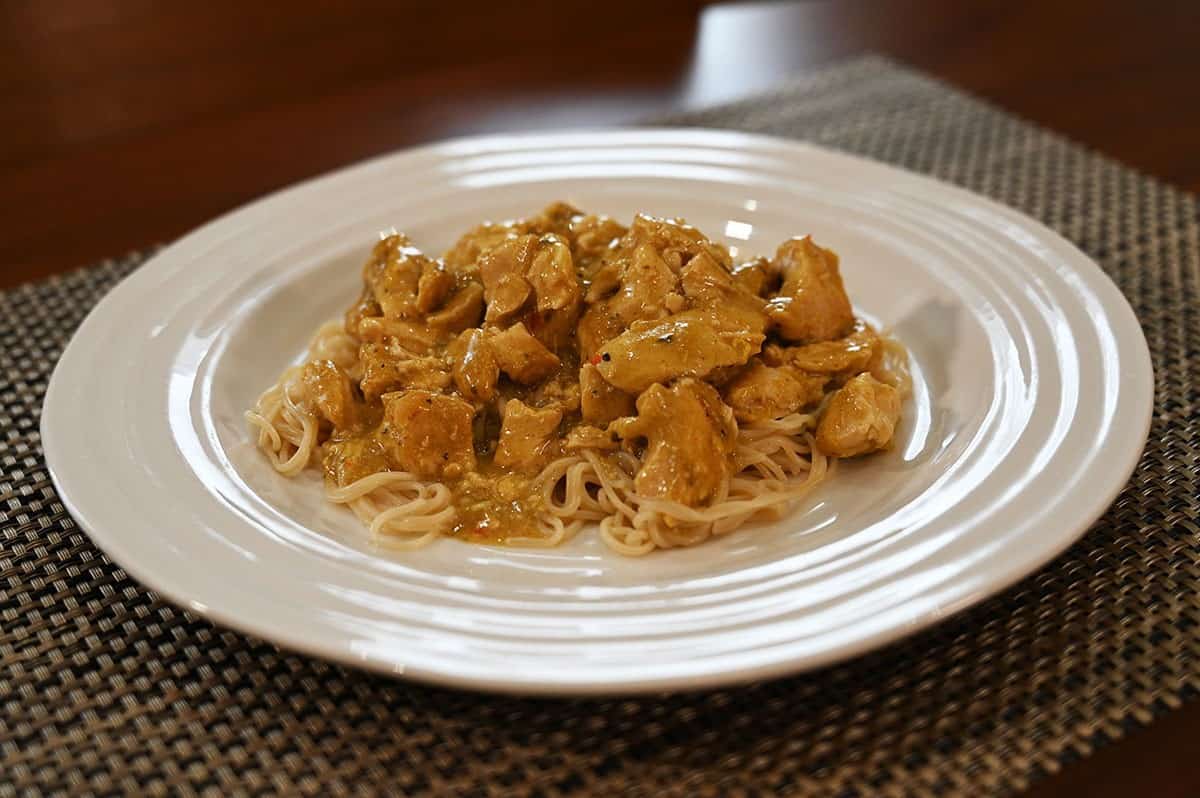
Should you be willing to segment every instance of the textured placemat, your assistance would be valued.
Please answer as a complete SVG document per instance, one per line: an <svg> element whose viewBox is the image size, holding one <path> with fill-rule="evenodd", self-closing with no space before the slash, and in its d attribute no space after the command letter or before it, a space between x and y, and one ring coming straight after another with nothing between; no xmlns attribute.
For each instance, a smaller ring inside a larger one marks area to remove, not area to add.
<svg viewBox="0 0 1200 798"><path fill-rule="evenodd" d="M1015 206L1059 230L1098 260L1131 300L1143 324L1156 362L1157 404L1149 446L1135 477L1107 515L1065 556L1012 590L907 642L822 672L736 690L633 700L516 700L418 687L333 667L218 628L155 599L99 553L66 515L44 471L37 428L43 392L57 355L88 309L142 259L129 257L0 295L0 795L101 792L423 793L481 795L985 794L1011 792L1191 698L1200 690L1200 495L1197 395L1200 382L1200 217L1197 200L889 62L870 57L805 77L768 96L663 121L751 130L807 139L935 175Z"/></svg>

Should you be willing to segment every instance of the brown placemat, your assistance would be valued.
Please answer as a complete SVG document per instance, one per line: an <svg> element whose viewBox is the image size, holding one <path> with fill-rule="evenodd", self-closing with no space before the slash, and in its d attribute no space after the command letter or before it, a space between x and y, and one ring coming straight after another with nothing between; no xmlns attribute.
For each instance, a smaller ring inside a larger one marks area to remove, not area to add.
<svg viewBox="0 0 1200 798"><path fill-rule="evenodd" d="M149 595L95 549L67 515L45 475L37 424L46 382L61 348L92 305L142 258L132 255L0 296L0 794L195 793L558 795L986 794L1011 792L1195 697L1200 689L1200 411L1200 212L1195 199L888 61L867 57L806 76L764 97L661 121L751 130L806 139L903 166L972 188L1037 217L1080 245L1114 278L1138 312L1154 356L1158 398L1150 441L1139 470L1108 514L1068 553L1006 593L901 644L821 672L729 691L623 700L519 700L420 687L331 666L212 625Z"/></svg>

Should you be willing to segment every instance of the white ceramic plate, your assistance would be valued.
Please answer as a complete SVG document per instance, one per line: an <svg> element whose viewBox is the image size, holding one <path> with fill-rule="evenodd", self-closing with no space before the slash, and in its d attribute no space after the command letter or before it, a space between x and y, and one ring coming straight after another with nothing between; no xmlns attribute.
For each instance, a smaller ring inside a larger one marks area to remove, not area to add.
<svg viewBox="0 0 1200 798"><path fill-rule="evenodd" d="M964 191L883 165L797 143L731 133L689 130L640 130L475 138L400 152L283 191L212 222L160 253L109 294L84 322L54 371L41 428L51 475L69 509L100 547L143 583L184 607L293 649L427 682L526 693L614 693L709 686L782 674L831 663L907 635L1004 588L1061 552L1101 514L1130 475L1147 438L1153 382L1146 343L1130 307L1098 267L1062 238L1029 218ZM589 531L552 551L484 547L447 540L413 553L377 552L350 512L324 502L316 473L286 481L254 449L241 413L303 348L319 322L338 316L359 290L360 265L378 232L394 226L434 253L478 220L528 214L556 197L626 220L636 211L683 216L744 254L770 253L784 237L807 232L841 253L845 282L860 312L892 329L912 351L915 385L894 452L850 464L786 520L752 527L695 548L628 560L611 553Z"/></svg>

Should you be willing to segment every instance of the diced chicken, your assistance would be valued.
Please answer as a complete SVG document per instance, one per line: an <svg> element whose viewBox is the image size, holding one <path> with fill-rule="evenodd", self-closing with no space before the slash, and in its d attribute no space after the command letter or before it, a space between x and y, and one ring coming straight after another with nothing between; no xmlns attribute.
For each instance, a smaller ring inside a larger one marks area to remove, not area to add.
<svg viewBox="0 0 1200 798"><path fill-rule="evenodd" d="M323 466L327 477L339 486L345 486L363 477L383 471L392 470L395 464L390 454L395 448L394 442L389 438L372 435L363 435L330 442L324 447Z"/></svg>
<svg viewBox="0 0 1200 798"><path fill-rule="evenodd" d="M582 290L574 265L568 243L558 235L548 233L539 239L525 277L533 288L536 299L536 309L542 311L573 309L581 300Z"/></svg>
<svg viewBox="0 0 1200 798"><path fill-rule="evenodd" d="M611 385L630 393L639 393L651 385L683 376L702 377L719 367L745 363L750 357L758 352L764 339L762 334L745 328L724 326L723 319L702 311L693 310L671 316L659 323L640 322L602 347L598 366L600 373Z"/></svg>
<svg viewBox="0 0 1200 798"><path fill-rule="evenodd" d="M536 235L523 235L503 241L480 256L478 263L487 308L485 318L490 323L502 323L519 312L532 293L532 288L524 277L538 239Z"/></svg>
<svg viewBox="0 0 1200 798"><path fill-rule="evenodd" d="M734 267L732 272L734 280L739 286L753 294L764 298L777 289L780 282L780 276L767 258L758 257Z"/></svg>
<svg viewBox="0 0 1200 798"><path fill-rule="evenodd" d="M891 442L900 417L901 401L900 392L891 386L881 383L868 374L862 374L853 378L835 392L825 407L816 432L816 446L825 454L836 457L853 457L886 448Z"/></svg>
<svg viewBox="0 0 1200 798"><path fill-rule="evenodd" d="M458 332L477 325L481 319L484 302L484 291L481 283L470 281L457 291L438 312L430 314L425 321L432 328L446 332Z"/></svg>
<svg viewBox="0 0 1200 798"><path fill-rule="evenodd" d="M449 386L451 377L442 359L433 357L412 357L384 344L364 343L360 348L360 361L363 367L363 376L359 384L364 396L371 403L386 393L409 388L432 390L442 390Z"/></svg>
<svg viewBox="0 0 1200 798"><path fill-rule="evenodd" d="M565 237L569 235L573 223L583 218L584 214L578 209L566 202L560 201L553 201L536 215L527 220L530 231L540 234L553 234Z"/></svg>
<svg viewBox="0 0 1200 798"><path fill-rule="evenodd" d="M443 259L449 268L453 271L469 273L474 269L480 256L499 244L524 232L524 226L513 222L497 223L487 222L477 226L459 238L452 248L446 252Z"/></svg>
<svg viewBox="0 0 1200 798"><path fill-rule="evenodd" d="M564 447L568 451L572 450L585 449L611 450L618 448L619 440L615 434L599 428L581 423L570 430L565 440Z"/></svg>
<svg viewBox="0 0 1200 798"><path fill-rule="evenodd" d="M603 425L620 417L632 415L635 407L635 397L614 387L603 378L596 366L586 362L579 370L579 384L581 399L581 410L584 421L594 424Z"/></svg>
<svg viewBox="0 0 1200 798"><path fill-rule="evenodd" d="M573 346L575 332L579 323L583 304L577 303L571 307L561 310L529 310L519 319L530 333L547 348L554 352L561 352Z"/></svg>
<svg viewBox="0 0 1200 798"><path fill-rule="evenodd" d="M848 378L869 368L876 355L881 349L881 343L878 336L870 326L862 322L857 322L850 334L843 338L795 347L779 347L778 354L772 353L772 358L812 374L832 375Z"/></svg>
<svg viewBox="0 0 1200 798"><path fill-rule="evenodd" d="M393 342L398 345L406 352L416 354L428 353L434 345L434 338L426 328L408 321L381 317L362 318L358 325L357 336L360 340L370 343L384 343Z"/></svg>
<svg viewBox="0 0 1200 798"><path fill-rule="evenodd" d="M448 270L442 261L427 259L422 265L422 269L418 282L416 302L417 308L422 314L426 314L440 307L453 288L455 283L454 275Z"/></svg>
<svg viewBox="0 0 1200 798"><path fill-rule="evenodd" d="M517 383L532 384L548 376L560 366L559 358L529 333L523 324L517 323L502 332L493 334L488 342L491 349L501 370Z"/></svg>
<svg viewBox="0 0 1200 798"><path fill-rule="evenodd" d="M810 375L788 366L770 367L756 360L724 389L724 398L733 410L738 421L751 422L779 418L819 402L824 394L824 388L828 380L827 376Z"/></svg>
<svg viewBox="0 0 1200 798"><path fill-rule="evenodd" d="M613 247L620 238L626 234L627 228L610 217L599 215L586 215L573 220L570 227L570 236L572 243L572 254L577 266L587 276L592 270Z"/></svg>
<svg viewBox="0 0 1200 798"><path fill-rule="evenodd" d="M377 244L370 260L364 269L364 275L384 316L390 319L407 320L417 316L417 297L421 275L433 263L403 235L397 234L386 237Z"/></svg>
<svg viewBox="0 0 1200 798"><path fill-rule="evenodd" d="M552 406L560 409L566 414L572 414L578 412L580 408L580 386L572 372L561 368L555 375L540 384L530 392L530 401L541 407L547 407Z"/></svg>
<svg viewBox="0 0 1200 798"><path fill-rule="evenodd" d="M694 227L678 219L665 219L638 213L622 243L629 248L647 244L662 257L675 274L695 255L706 252L727 269L732 266L727 250L715 244Z"/></svg>
<svg viewBox="0 0 1200 798"><path fill-rule="evenodd" d="M684 295L691 301L693 307L703 308L711 313L729 317L729 324L743 327L762 334L768 324L764 309L766 304L762 298L738 285L729 271L706 252L702 252L691 259L681 272L681 283Z"/></svg>
<svg viewBox="0 0 1200 798"><path fill-rule="evenodd" d="M494 397L500 371L495 357L481 329L469 329L460 334L446 351L452 362L452 376L458 391L465 397L474 401L489 401Z"/></svg>
<svg viewBox="0 0 1200 798"><path fill-rule="evenodd" d="M384 418L380 432L394 442L393 456L398 468L426 479L454 479L475 468L476 461L473 449L472 423L474 408L465 400L422 390L412 390L383 395Z"/></svg>
<svg viewBox="0 0 1200 798"><path fill-rule="evenodd" d="M671 268L658 251L647 243L636 248L622 269L620 289L607 302L613 314L629 322L640 320L658 320L670 314L667 303L671 297L679 297L679 279L676 271Z"/></svg>
<svg viewBox="0 0 1200 798"><path fill-rule="evenodd" d="M776 332L787 341L808 342L828 341L846 335L854 325L854 316L840 276L838 258L834 252L817 246L809 236L785 241L776 252L775 265L783 275L783 282L778 295L768 302L767 313Z"/></svg>
<svg viewBox="0 0 1200 798"><path fill-rule="evenodd" d="M647 440L641 467L634 480L635 489L639 495L665 498L691 506L703 506L712 500L731 473L731 454L736 446L737 426L732 413L712 387L696 379L686 378L667 388L659 384L651 386L637 400L637 418L617 421L611 427L627 444L640 438Z"/></svg>
<svg viewBox="0 0 1200 798"><path fill-rule="evenodd" d="M592 275L585 296L585 300L590 303L597 302L612 295L621 286L621 273L625 262L618 260L609 262L599 267Z"/></svg>
<svg viewBox="0 0 1200 798"><path fill-rule="evenodd" d="M563 416L562 410L554 407L534 409L517 399L510 399L504 405L503 418L498 447L493 461L500 466L528 471L536 471L550 459L558 449L558 428Z"/></svg>
<svg viewBox="0 0 1200 798"><path fill-rule="evenodd" d="M301 377L307 395L317 411L323 418L338 428L347 428L356 424L359 417L359 409L350 378L332 360L319 360L307 363L302 370Z"/></svg>
<svg viewBox="0 0 1200 798"><path fill-rule="evenodd" d="M602 302L589 306L580 319L576 331L580 357L585 360L592 358L606 343L622 333L626 326L625 321L614 313L607 303Z"/></svg>

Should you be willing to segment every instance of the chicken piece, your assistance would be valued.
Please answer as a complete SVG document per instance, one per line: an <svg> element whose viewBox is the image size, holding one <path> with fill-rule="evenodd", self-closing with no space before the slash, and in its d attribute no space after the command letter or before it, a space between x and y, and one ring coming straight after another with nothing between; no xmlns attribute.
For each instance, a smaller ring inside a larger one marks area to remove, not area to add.
<svg viewBox="0 0 1200 798"><path fill-rule="evenodd" d="M581 302L582 290L574 265L568 243L558 235L546 234L539 239L525 276L533 288L536 299L536 309L542 311L572 309Z"/></svg>
<svg viewBox="0 0 1200 798"><path fill-rule="evenodd" d="M553 377L541 383L529 393L529 401L540 407L547 407L552 406L560 409L566 414L571 414L579 411L581 402L581 393L580 386L573 373L565 369L560 369Z"/></svg>
<svg viewBox="0 0 1200 798"><path fill-rule="evenodd" d="M740 286L751 293L764 298L776 290L780 283L780 275L767 258L758 257L734 267L732 274L734 281Z"/></svg>
<svg viewBox="0 0 1200 798"><path fill-rule="evenodd" d="M585 216L581 211L568 203L561 201L554 201L541 210L537 215L530 218L525 222L531 232L535 232L542 235L551 234L565 237L569 236L572 224Z"/></svg>
<svg viewBox="0 0 1200 798"><path fill-rule="evenodd" d="M853 457L886 448L891 442L902 410L899 390L880 382L868 374L859 374L835 392L825 407L816 432L816 446L827 455L837 457Z"/></svg>
<svg viewBox="0 0 1200 798"><path fill-rule="evenodd" d="M858 321L848 336L830 341L825 341L798 347L779 347L779 354L772 353L772 357L808 373L830 375L846 379L868 369L882 347L879 337L871 327L863 322Z"/></svg>
<svg viewBox="0 0 1200 798"><path fill-rule="evenodd" d="M823 375L810 375L788 366L770 367L756 360L724 389L723 395L726 403L730 405L738 421L749 422L779 418L817 403L823 398L825 385L830 379Z"/></svg>
<svg viewBox="0 0 1200 798"><path fill-rule="evenodd" d="M422 269L418 282L416 301L417 310L423 314L427 314L439 307L447 297L455 285L455 277L446 267L445 263L440 260L426 260L422 265Z"/></svg>
<svg viewBox="0 0 1200 798"><path fill-rule="evenodd" d="M524 225L511 221L500 223L486 222L477 226L460 237L456 243L444 254L443 259L448 267L455 272L471 273L475 268L480 256L501 243L525 232Z"/></svg>
<svg viewBox="0 0 1200 798"><path fill-rule="evenodd" d="M408 320L418 316L417 299L420 277L434 262L411 244L407 236L398 234L389 236L378 243L373 251L372 258L364 269L364 282L370 286L383 315L389 319Z"/></svg>
<svg viewBox="0 0 1200 798"><path fill-rule="evenodd" d="M584 361L591 359L606 343L624 332L626 325L623 319L616 315L606 302L589 306L579 320L576 330L576 336L580 356Z"/></svg>
<svg viewBox="0 0 1200 798"><path fill-rule="evenodd" d="M625 227L612 218L601 215L588 215L574 219L570 226L569 237L572 243L572 256L581 273L588 277L599 266L603 258L628 231Z"/></svg>
<svg viewBox="0 0 1200 798"><path fill-rule="evenodd" d="M332 360L319 360L307 363L303 368L301 374L302 383L310 400L319 414L336 428L345 429L354 425L359 418L358 405L350 378Z"/></svg>
<svg viewBox="0 0 1200 798"><path fill-rule="evenodd" d="M494 333L488 341L490 347L501 370L517 383L532 384L548 376L560 366L560 359L529 333L522 323L517 323L502 332Z"/></svg>
<svg viewBox="0 0 1200 798"><path fill-rule="evenodd" d="M744 363L759 350L764 339L762 334L740 326L725 326L727 320L699 309L673 315L658 323L637 322L624 333L604 345L599 356L598 369L605 380L615 387L630 393L639 393L654 383L665 382L680 376L702 377L719 367Z"/></svg>
<svg viewBox="0 0 1200 798"><path fill-rule="evenodd" d="M449 386L451 378L442 359L433 357L415 357L403 350L386 344L364 343L360 348L360 361L364 367L360 387L367 401L371 403L386 393L408 388L417 388L429 390L442 390Z"/></svg>
<svg viewBox="0 0 1200 798"><path fill-rule="evenodd" d="M646 214L637 214L622 244L630 249L646 244L661 256L675 274L695 255L705 252L727 269L731 268L731 261L727 250L715 244L694 227L678 219L657 218Z"/></svg>
<svg viewBox="0 0 1200 798"><path fill-rule="evenodd" d="M569 451L583 449L612 450L618 448L619 440L616 435L600 428L580 423L569 431L564 442L564 448Z"/></svg>
<svg viewBox="0 0 1200 798"><path fill-rule="evenodd" d="M703 308L712 313L730 317L730 324L744 327L758 333L763 333L768 325L764 309L766 304L762 298L738 285L729 271L706 252L702 252L691 259L681 272L681 284L684 294L691 302L693 307Z"/></svg>
<svg viewBox="0 0 1200 798"><path fill-rule="evenodd" d="M561 310L549 310L545 311L529 310L519 319L530 333L547 348L554 352L562 352L572 345L580 318L582 303L577 303L571 307Z"/></svg>
<svg viewBox="0 0 1200 798"><path fill-rule="evenodd" d="M623 261L617 260L605 263L593 272L585 296L585 301L592 303L598 302L612 295L621 286L621 273L624 265Z"/></svg>
<svg viewBox="0 0 1200 798"><path fill-rule="evenodd" d="M484 320L497 324L504 323L519 312L532 293L532 288L524 276L538 238L530 234L505 240L480 256L478 264L487 307Z"/></svg>
<svg viewBox="0 0 1200 798"><path fill-rule="evenodd" d="M372 343L384 343L393 342L407 352L414 354L426 354L433 348L434 338L427 329L414 323L380 316L364 318L358 323L357 336L361 341Z"/></svg>
<svg viewBox="0 0 1200 798"><path fill-rule="evenodd" d="M562 410L556 407L532 408L517 399L510 399L504 404L503 419L499 441L494 460L497 465L529 472L538 471L559 449L558 427L563 417Z"/></svg>
<svg viewBox="0 0 1200 798"><path fill-rule="evenodd" d="M712 500L732 471L731 455L736 446L737 427L732 410L722 402L715 389L700 380L685 377L668 388L658 383L645 390L637 401L637 418L619 420L610 426L628 445L642 438L646 441L641 467L633 481L638 495L669 499L692 507L703 506Z"/></svg>
<svg viewBox="0 0 1200 798"><path fill-rule="evenodd" d="M391 455L400 469L426 479L454 479L475 468L476 461L473 449L472 423L474 408L465 400L423 390L411 390L383 395L384 417L379 433L395 443Z"/></svg>
<svg viewBox="0 0 1200 798"><path fill-rule="evenodd" d="M467 329L447 348L447 354L452 362L451 373L458 391L466 398L475 401L489 401L494 397L500 371L495 357L482 331L478 329Z"/></svg>
<svg viewBox="0 0 1200 798"><path fill-rule="evenodd" d="M767 314L775 330L784 340L807 343L831 340L848 334L854 323L853 312L840 275L838 257L834 252L820 247L808 236L787 240L778 248L774 263L783 275L783 282L778 295L768 301Z"/></svg>
<svg viewBox="0 0 1200 798"><path fill-rule="evenodd" d="M389 438L368 434L328 442L325 447L322 463L327 477L337 486L345 486L369 475L394 469L394 461L390 454L395 448L394 442Z"/></svg>
<svg viewBox="0 0 1200 798"><path fill-rule="evenodd" d="M453 333L475 326L480 322L484 305L484 291L481 283L470 281L457 291L438 312L428 315L426 320L429 327L446 332Z"/></svg>
<svg viewBox="0 0 1200 798"><path fill-rule="evenodd" d="M586 362L579 370L580 405L583 419L589 423L604 425L620 417L632 415L635 408L635 397L614 387L603 378L596 366Z"/></svg>
<svg viewBox="0 0 1200 798"><path fill-rule="evenodd" d="M613 314L629 322L640 320L658 320L672 313L667 304L672 297L679 298L679 279L676 271L671 268L658 251L647 243L636 248L622 269L620 289L607 302Z"/></svg>

